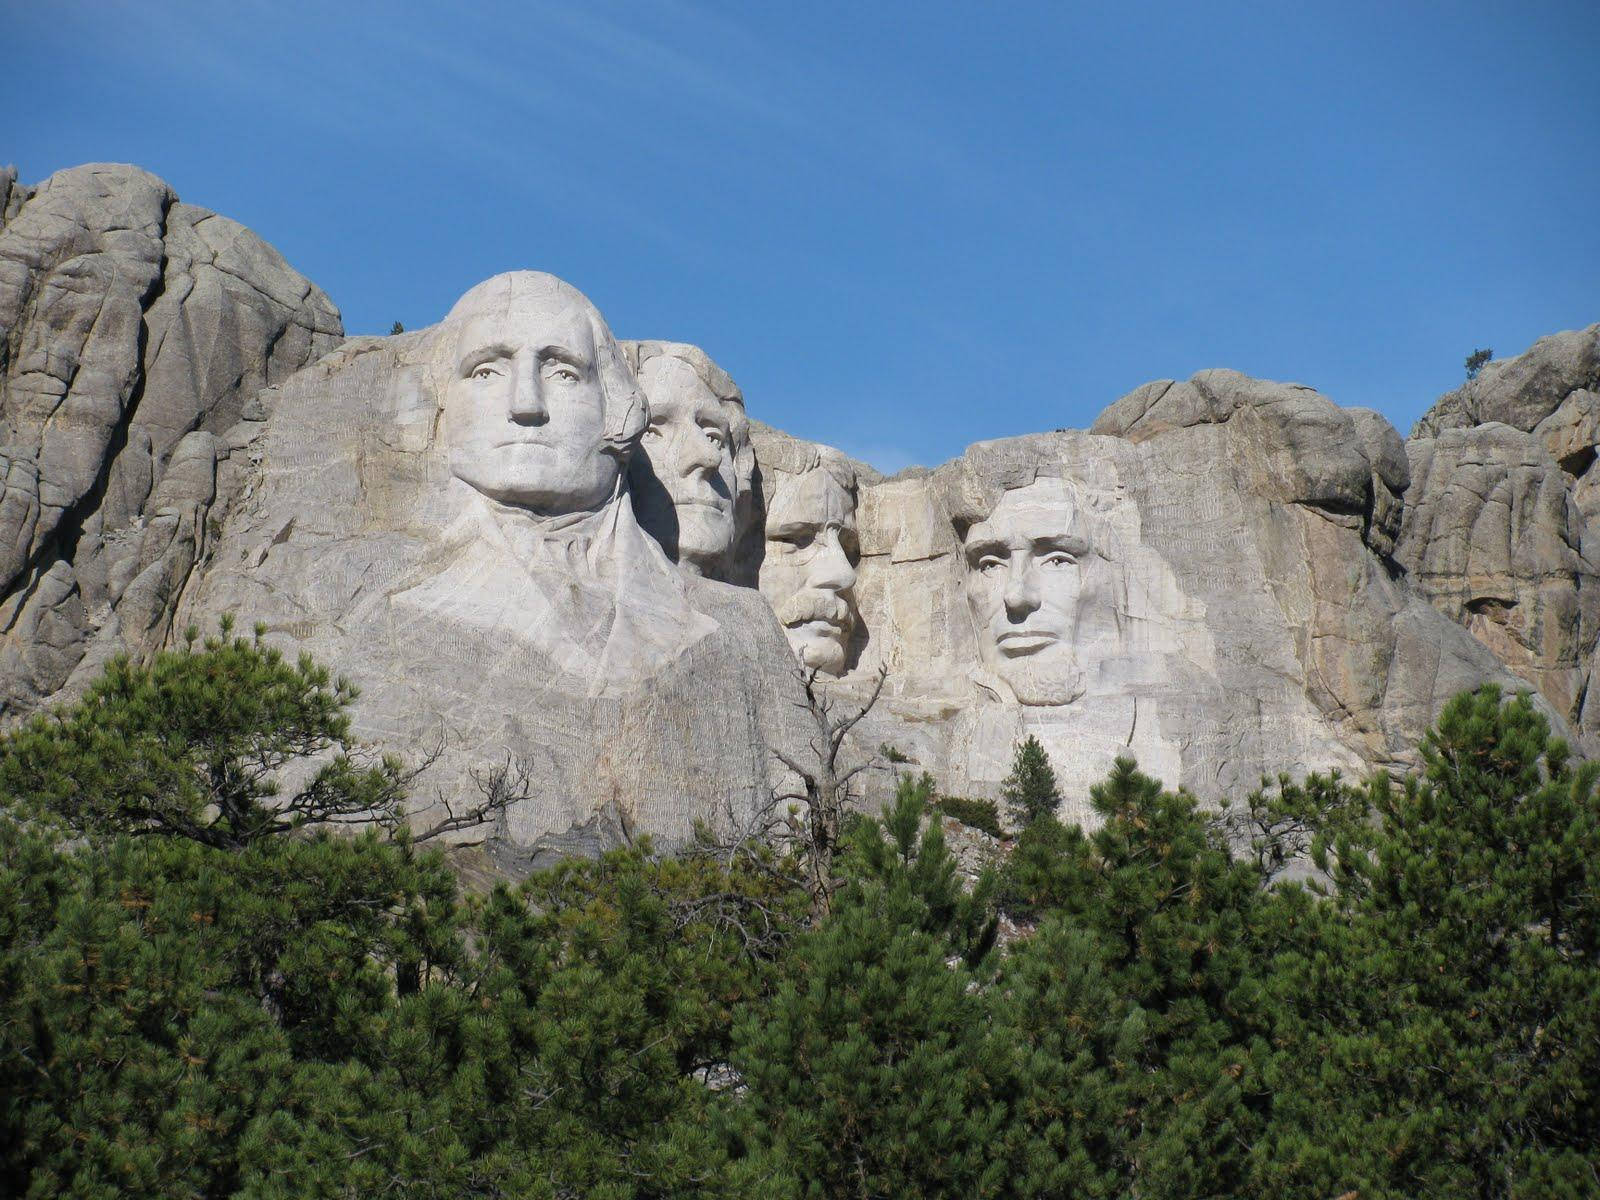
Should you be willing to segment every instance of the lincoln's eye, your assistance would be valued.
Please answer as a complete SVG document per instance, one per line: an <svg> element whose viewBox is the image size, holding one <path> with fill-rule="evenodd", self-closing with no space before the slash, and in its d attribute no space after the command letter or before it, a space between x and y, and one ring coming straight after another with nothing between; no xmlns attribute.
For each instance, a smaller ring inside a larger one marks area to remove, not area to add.
<svg viewBox="0 0 1600 1200"><path fill-rule="evenodd" d="M1070 567L1076 564L1076 558L1066 551L1055 551L1042 556L1040 560L1042 565L1054 568Z"/></svg>
<svg viewBox="0 0 1600 1200"><path fill-rule="evenodd" d="M813 545L815 538L814 532L802 530L783 535L779 540L787 544L797 551L807 550Z"/></svg>

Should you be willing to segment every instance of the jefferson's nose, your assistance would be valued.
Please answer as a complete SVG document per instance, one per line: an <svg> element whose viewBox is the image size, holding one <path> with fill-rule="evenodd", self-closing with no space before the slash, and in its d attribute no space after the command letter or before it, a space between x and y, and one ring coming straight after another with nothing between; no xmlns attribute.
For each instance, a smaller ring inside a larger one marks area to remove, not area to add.
<svg viewBox="0 0 1600 1200"><path fill-rule="evenodd" d="M1014 621L1023 620L1040 606L1040 597L1034 573L1030 566L1020 566L1014 562L1009 568L1003 598L1008 617Z"/></svg>
<svg viewBox="0 0 1600 1200"><path fill-rule="evenodd" d="M549 417L543 398L538 362L531 358L518 358L515 369L513 389L509 409L509 420L519 424L528 425L543 424Z"/></svg>
<svg viewBox="0 0 1600 1200"><path fill-rule="evenodd" d="M698 426L687 432L680 438L679 453L680 468L685 475L695 472L708 473L717 469L721 464L720 447Z"/></svg>
<svg viewBox="0 0 1600 1200"><path fill-rule="evenodd" d="M854 586L856 579L856 572L847 555L837 530L829 528L817 536L819 547L807 574L807 586L842 593Z"/></svg>

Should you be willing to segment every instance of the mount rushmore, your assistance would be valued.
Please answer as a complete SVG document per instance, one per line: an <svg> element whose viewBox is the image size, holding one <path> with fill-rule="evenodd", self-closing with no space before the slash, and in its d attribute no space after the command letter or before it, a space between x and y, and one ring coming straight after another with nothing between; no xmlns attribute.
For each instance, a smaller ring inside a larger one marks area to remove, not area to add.
<svg viewBox="0 0 1600 1200"><path fill-rule="evenodd" d="M786 764L815 751L804 675L845 707L883 692L854 733L853 752L932 773L947 794L996 795L1019 738L1037 735L1063 780L1063 818L1085 820L1087 788L1119 754L1207 799L1240 793L1284 766L1364 772L1401 766L1448 696L1486 681L1535 692L1558 728L1590 754L1600 727L1594 684L1600 515L1600 326L1547 338L1440 399L1405 441L1378 412L1342 408L1313 389L1216 370L1147 384L1112 402L1090 428L979 442L950 463L886 477L839 451L771 429L705 349L668 340L621 340L575 286L538 271L508 271L442 302L437 326L387 337L345 337L334 304L248 229L180 201L157 178L130 166L92 165L60 172L32 188L0 172L0 577L0 717L9 722L77 695L114 653L148 656L228 613L290 652L308 651L358 682L355 731L371 744L430 761L413 788L418 812L460 800L498 763L517 762L531 785L487 835L503 867L645 831L672 843L701 819L740 818L785 785ZM890 784L886 761L868 791Z"/></svg>

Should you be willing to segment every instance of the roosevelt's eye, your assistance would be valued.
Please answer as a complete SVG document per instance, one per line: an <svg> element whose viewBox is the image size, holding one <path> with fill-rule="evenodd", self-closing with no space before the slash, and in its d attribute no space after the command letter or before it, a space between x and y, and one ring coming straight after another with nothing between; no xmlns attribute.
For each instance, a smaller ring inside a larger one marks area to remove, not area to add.
<svg viewBox="0 0 1600 1200"><path fill-rule="evenodd" d="M662 431L659 425L651 424L646 429L643 436L647 439L658 440L664 436Z"/></svg>
<svg viewBox="0 0 1600 1200"><path fill-rule="evenodd" d="M1005 569L1006 564L1005 560L997 556L987 555L979 559L976 568L979 573L986 575L993 575Z"/></svg>

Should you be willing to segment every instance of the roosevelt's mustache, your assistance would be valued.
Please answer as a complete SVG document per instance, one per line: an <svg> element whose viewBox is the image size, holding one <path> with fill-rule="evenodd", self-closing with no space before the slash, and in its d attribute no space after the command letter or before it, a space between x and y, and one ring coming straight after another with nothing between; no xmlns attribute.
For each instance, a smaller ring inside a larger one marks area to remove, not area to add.
<svg viewBox="0 0 1600 1200"><path fill-rule="evenodd" d="M846 629L852 622L852 614L849 605L835 593L818 589L803 589L789 597L776 608L778 618L783 625L790 626L816 621L826 621Z"/></svg>

